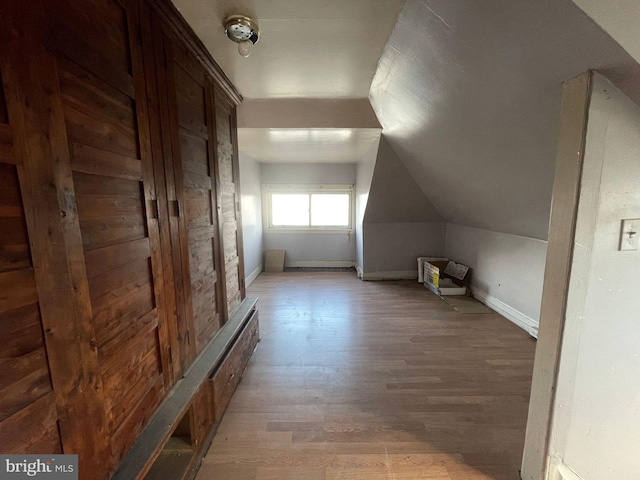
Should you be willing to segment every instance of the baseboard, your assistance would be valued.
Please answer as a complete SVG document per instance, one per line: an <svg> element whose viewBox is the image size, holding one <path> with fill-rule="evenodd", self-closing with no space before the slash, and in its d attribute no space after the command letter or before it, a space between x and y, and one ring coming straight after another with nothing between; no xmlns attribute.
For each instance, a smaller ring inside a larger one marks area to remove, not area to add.
<svg viewBox="0 0 640 480"><path fill-rule="evenodd" d="M374 272L364 273L361 279L368 281L395 280L416 280L418 277L417 270L412 270L408 271L392 271Z"/></svg>
<svg viewBox="0 0 640 480"><path fill-rule="evenodd" d="M358 263L354 264L354 269L355 267L358 278L363 279L363 272L362 268Z"/></svg>
<svg viewBox="0 0 640 480"><path fill-rule="evenodd" d="M536 339L538 336L538 322L523 313L500 300L477 288L472 286L471 289L473 295L477 300L491 308L527 332Z"/></svg>
<svg viewBox="0 0 640 480"><path fill-rule="evenodd" d="M245 287L246 287L250 286L253 282L262 272L262 265L259 265L245 280Z"/></svg>
<svg viewBox="0 0 640 480"><path fill-rule="evenodd" d="M350 268L355 266L355 262L351 261L285 261L285 267L294 268Z"/></svg>
<svg viewBox="0 0 640 480"><path fill-rule="evenodd" d="M556 459L552 459L549 469L549 474L548 478L555 480L583 480L574 470L569 467L559 458L554 458Z"/></svg>

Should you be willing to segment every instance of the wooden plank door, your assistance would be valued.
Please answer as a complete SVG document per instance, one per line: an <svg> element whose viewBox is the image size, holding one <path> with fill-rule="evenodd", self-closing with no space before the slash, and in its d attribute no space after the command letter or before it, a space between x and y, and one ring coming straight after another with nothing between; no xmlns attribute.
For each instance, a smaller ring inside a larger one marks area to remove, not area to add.
<svg viewBox="0 0 640 480"><path fill-rule="evenodd" d="M2 67L0 64L0 332L0 436L0 451L7 454L50 453L62 453L62 447L57 423L58 419L44 340L42 321L29 245L25 215L16 157L13 146L14 135L6 106Z"/></svg>
<svg viewBox="0 0 640 480"><path fill-rule="evenodd" d="M99 378L106 424L102 433L108 438L109 457L103 459L106 469L92 478L105 478L132 444L164 397L167 389L175 380L171 363L172 319L165 302L157 203L150 147L145 81L141 55L137 2L109 0L52 0L44 2L45 44L55 59L51 75L56 78L71 178L68 194L71 205L76 208L77 222L67 230L67 239L77 238L85 268L77 282L87 289L87 321L97 355L96 371L88 373Z"/></svg>
<svg viewBox="0 0 640 480"><path fill-rule="evenodd" d="M218 195L220 208L219 213L219 221L222 226L222 246L225 276L224 286L228 316L232 315L245 297L244 273L240 203L238 152L235 105L225 95L221 90L216 89L215 96L215 108L217 141L216 162Z"/></svg>
<svg viewBox="0 0 640 480"><path fill-rule="evenodd" d="M211 340L219 330L224 320L221 298L222 292L220 281L217 205L214 162L215 138L213 112L213 86L203 68L191 54L168 34L164 34L162 55L157 59L164 68L164 82L166 123L172 142L172 156L171 165L173 176L166 176L174 182L167 189L175 192L175 211L179 218L178 225L180 242L173 254L182 259L181 273L187 311L186 318L193 333L192 355L199 353Z"/></svg>

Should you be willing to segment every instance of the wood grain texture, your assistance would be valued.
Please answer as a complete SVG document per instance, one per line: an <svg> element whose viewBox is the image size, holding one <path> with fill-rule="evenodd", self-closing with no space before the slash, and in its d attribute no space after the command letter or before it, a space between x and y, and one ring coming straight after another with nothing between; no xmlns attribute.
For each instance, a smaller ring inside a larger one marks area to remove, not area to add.
<svg viewBox="0 0 640 480"><path fill-rule="evenodd" d="M42 332L42 326L37 304L34 302L27 306L0 313L0 327L4 333L0 340L0 405L0 421L12 415L31 404L52 390Z"/></svg>
<svg viewBox="0 0 640 480"><path fill-rule="evenodd" d="M242 375L251 356L257 345L259 337L259 329L258 314L256 312L248 323L228 354L224 362L211 378L210 383L212 402L214 409L214 421L219 422L222 418L235 391L242 377Z"/></svg>
<svg viewBox="0 0 640 480"><path fill-rule="evenodd" d="M15 163L15 159L13 156L13 134L11 126L7 124L0 123L0 160L4 163Z"/></svg>
<svg viewBox="0 0 640 480"><path fill-rule="evenodd" d="M3 69L11 60L6 52L0 52L0 332L0 435L0 451L8 453L60 453L62 448L48 362L43 333L43 326L30 251L20 177L14 154L14 127L10 125L5 92ZM5 47L13 42L0 36L0 41ZM13 79L10 67L9 84ZM16 85L9 85L10 93Z"/></svg>
<svg viewBox="0 0 640 480"><path fill-rule="evenodd" d="M215 163L218 212L218 221L221 227L222 240L221 245L225 282L222 287L226 301L225 308L229 316L237 309L245 295L243 258L240 210L239 173L237 135L235 106L220 89L215 89L215 114L216 138Z"/></svg>
<svg viewBox="0 0 640 480"><path fill-rule="evenodd" d="M125 8L112 0L97 0L82 15L104 17L96 20L99 30L107 18L103 34L110 36L104 45L97 45L90 34L84 36L85 55L100 59L122 78L132 74L134 91L129 93L113 82L113 78L85 61L74 65L76 49L59 51L60 81L69 141L78 216L83 245L92 312L92 321L99 362L98 372L103 386L103 408L106 415L111 457L105 459L109 467L104 475L114 468L145 425L165 394L164 381L172 382L170 359L161 345L169 343L164 306L163 275L156 218L148 216L147 202L156 200L146 105L146 85L141 57L137 7L133 3ZM80 34L73 11L62 19L69 32ZM117 43L119 48L106 48Z"/></svg>
<svg viewBox="0 0 640 480"><path fill-rule="evenodd" d="M239 480L295 478L300 480L359 479L516 480L522 452L535 344L528 334L497 314L476 315L459 313L416 282L361 282L353 273L276 273L259 275L247 292L260 298L261 341L238 387L196 479L220 478Z"/></svg>
<svg viewBox="0 0 640 480"><path fill-rule="evenodd" d="M174 430L179 430L181 437L189 433L184 430L187 425L191 426L191 439L199 439L199 447L195 453L198 457L196 465L204 452L200 429L197 425L207 424L213 416L213 410L210 402L204 411L192 403L194 400L202 406L202 396L199 400L195 397L207 391L206 380L220 364L251 316L256 313L255 306L258 299L246 299L236 313L207 346L201 355L197 357L181 382L176 384L151 421L122 463L113 478L119 480L126 480L144 478L144 474L149 470L153 462L160 454L158 446L162 447L168 440ZM187 422L180 421L186 414L189 418ZM210 441L210 430L207 437Z"/></svg>
<svg viewBox="0 0 640 480"><path fill-rule="evenodd" d="M96 422L92 432L80 431L68 433L64 441L65 452L81 454L81 477L106 479L140 432L163 397L168 357L160 347L165 322L159 242L155 217L148 217L148 204L156 200L146 106L146 87L141 55L137 1L95 0L82 3L72 0L52 0L44 5L45 16L44 43L47 52L49 84L46 89L56 101L56 136L52 136L59 179L55 186L62 197L60 203L63 214L63 245L69 258L73 287L81 301L77 327L81 334L68 343L92 356L76 362L63 376L75 371L96 385L89 388L98 395L85 419ZM73 400L67 391L55 388L59 410ZM94 452L83 443L92 440L98 444ZM79 399L74 408L87 408L88 404ZM60 317L52 319L56 330L60 328Z"/></svg>
<svg viewBox="0 0 640 480"><path fill-rule="evenodd" d="M107 479L150 420L167 393L194 361L196 351L215 341L226 313L221 292L225 280L220 256L215 173L215 129L212 74L192 38L185 47L185 31L175 31L177 11L157 8L145 0L32 0L28 5L12 2L3 7L0 17L0 327L9 334L0 339L0 451L15 453L79 453L81 478ZM196 439L208 438L213 419L207 389L202 387L197 411L192 415ZM233 95L231 85L217 85Z"/></svg>
<svg viewBox="0 0 640 480"><path fill-rule="evenodd" d="M35 453L60 452L63 445L66 452L84 452L83 471L91 471L92 466L98 465L106 448L106 438L102 435L105 418L101 413L101 383L98 376L86 374L97 366L97 354L92 347L93 334L88 324L88 293L81 279L84 266L73 197L63 110L55 61L45 48L40 36L47 28L42 2L34 2L28 10L15 3L3 12L2 21L21 28L9 28L0 24L0 66L6 91L7 107L14 134L14 152L29 239L35 284L53 393L45 396L5 420L2 438L16 442L14 448Z"/></svg>
<svg viewBox="0 0 640 480"><path fill-rule="evenodd" d="M178 141L174 154L180 161L174 162L173 169L177 201L181 208L180 215L181 257L184 263L181 267L186 298L191 300L187 313L191 320L194 353L200 353L220 329L223 317L220 309L222 289L219 280L218 230L215 183L212 179L214 172L213 147L215 136L212 116L211 87L204 69L190 53L168 34L165 38L165 52L167 56L168 94L171 98L170 105L176 105L172 119L172 133Z"/></svg>
<svg viewBox="0 0 640 480"><path fill-rule="evenodd" d="M0 435L2 452L8 454L25 454L62 453L59 433L56 421L58 417L53 393L49 393L15 414L0 422Z"/></svg>
<svg viewBox="0 0 640 480"><path fill-rule="evenodd" d="M156 279L156 284L162 288L166 322L161 322L160 336L166 387L171 387L181 378L181 374L188 366L182 359L182 343L185 341L179 327L186 322L184 291L181 281L182 275L179 255L174 254L174 250L180 251L181 240L177 226L178 216L171 214L169 206L175 199L175 184L172 172L173 159L171 147L172 141L171 129L166 130L168 110L166 107L167 97L160 86L166 83L165 57L162 47L162 33L157 22L153 23L150 8L147 2L140 4L140 32L142 39L142 56L146 82L146 105L148 110L149 148L153 163L153 174L156 190L156 217L155 221L158 231L158 243L156 250L160 257L162 276Z"/></svg>
<svg viewBox="0 0 640 480"><path fill-rule="evenodd" d="M9 124L8 116L7 107L2 79L2 73L0 70L0 124L5 125Z"/></svg>

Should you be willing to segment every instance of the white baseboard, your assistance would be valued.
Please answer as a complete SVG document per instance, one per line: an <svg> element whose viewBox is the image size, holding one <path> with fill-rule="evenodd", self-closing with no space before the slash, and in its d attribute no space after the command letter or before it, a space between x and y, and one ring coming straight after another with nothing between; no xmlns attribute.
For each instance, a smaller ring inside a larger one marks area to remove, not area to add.
<svg viewBox="0 0 640 480"><path fill-rule="evenodd" d="M306 268L304 267L313 268L350 268L355 266L355 262L351 261L285 261L285 267L294 268Z"/></svg>
<svg viewBox="0 0 640 480"><path fill-rule="evenodd" d="M249 286L258 277L262 271L262 265L259 265L250 275L246 277L245 282L245 288Z"/></svg>
<svg viewBox="0 0 640 480"><path fill-rule="evenodd" d="M527 332L536 339L538 336L538 322L523 313L500 300L477 288L472 286L471 289L473 295L477 300L491 308Z"/></svg>
<svg viewBox="0 0 640 480"><path fill-rule="evenodd" d="M358 278L363 279L363 272L362 268L359 264L355 263L353 267L357 270L356 271Z"/></svg>
<svg viewBox="0 0 640 480"><path fill-rule="evenodd" d="M416 280L418 277L417 270L411 270L409 271L394 271L372 272L367 273L363 274L362 279L368 281L395 280Z"/></svg>
<svg viewBox="0 0 640 480"><path fill-rule="evenodd" d="M550 463L548 479L551 480L582 480L582 478L572 469L563 462L561 458L552 458Z"/></svg>

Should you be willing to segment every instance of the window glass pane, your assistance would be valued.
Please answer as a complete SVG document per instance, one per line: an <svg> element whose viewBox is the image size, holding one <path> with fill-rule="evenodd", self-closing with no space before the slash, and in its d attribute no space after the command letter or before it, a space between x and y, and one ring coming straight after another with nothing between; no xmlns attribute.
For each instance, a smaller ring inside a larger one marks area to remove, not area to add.
<svg viewBox="0 0 640 480"><path fill-rule="evenodd" d="M350 207L349 194L311 194L311 226L349 226L349 215Z"/></svg>
<svg viewBox="0 0 640 480"><path fill-rule="evenodd" d="M271 200L272 218L272 226L309 226L309 194L272 194Z"/></svg>

